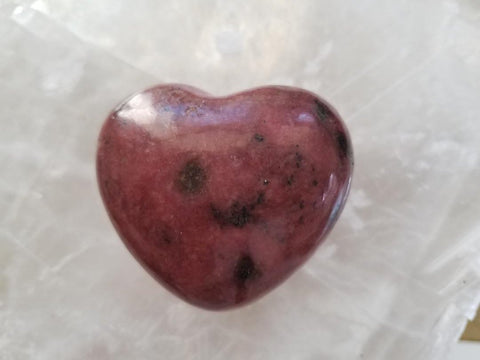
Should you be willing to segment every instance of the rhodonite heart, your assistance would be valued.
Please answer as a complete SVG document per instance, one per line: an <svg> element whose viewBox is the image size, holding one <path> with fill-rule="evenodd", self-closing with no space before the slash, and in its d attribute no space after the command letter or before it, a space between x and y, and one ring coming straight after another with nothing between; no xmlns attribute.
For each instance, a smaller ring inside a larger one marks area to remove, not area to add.
<svg viewBox="0 0 480 360"><path fill-rule="evenodd" d="M353 165L351 145L347 131L334 109L314 94L300 89L274 86L254 89L226 97L213 97L190 87L179 85L161 85L134 95L115 109L106 120L99 138L97 158L97 174L100 191L110 217L117 231L132 254L156 279L171 291L191 304L210 309L225 309L248 302L259 297L282 282L310 256L336 222L349 190Z"/></svg>

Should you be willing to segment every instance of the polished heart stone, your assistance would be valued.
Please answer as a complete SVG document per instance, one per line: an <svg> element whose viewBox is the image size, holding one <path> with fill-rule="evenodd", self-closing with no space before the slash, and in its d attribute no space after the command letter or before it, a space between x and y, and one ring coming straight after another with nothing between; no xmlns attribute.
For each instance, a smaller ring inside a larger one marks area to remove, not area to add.
<svg viewBox="0 0 480 360"><path fill-rule="evenodd" d="M132 254L160 283L187 302L207 309L224 309L247 303L261 296L282 282L313 253L337 220L348 194L353 164L351 145L347 131L335 110L323 100L310 92L290 87L265 87L217 98L190 87L179 85L161 85L134 95L116 108L108 117L99 136L97 159L97 172L100 191L109 215L118 233Z"/></svg>

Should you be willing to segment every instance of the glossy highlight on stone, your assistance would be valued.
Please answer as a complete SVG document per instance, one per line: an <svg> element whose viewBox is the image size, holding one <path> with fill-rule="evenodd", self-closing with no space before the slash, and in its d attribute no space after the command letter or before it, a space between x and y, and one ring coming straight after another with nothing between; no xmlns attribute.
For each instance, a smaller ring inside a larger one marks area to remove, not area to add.
<svg viewBox="0 0 480 360"><path fill-rule="evenodd" d="M97 175L100 191L109 215L118 233L129 250L151 275L172 292L191 304L213 310L226 309L245 304L263 295L281 283L312 255L337 220L348 194L353 168L353 155L348 133L337 112L322 99L307 91L295 88L274 86L259 88L224 97L214 97L192 87L181 85L159 85L130 97L113 111L106 120L99 137L97 157Z"/></svg>

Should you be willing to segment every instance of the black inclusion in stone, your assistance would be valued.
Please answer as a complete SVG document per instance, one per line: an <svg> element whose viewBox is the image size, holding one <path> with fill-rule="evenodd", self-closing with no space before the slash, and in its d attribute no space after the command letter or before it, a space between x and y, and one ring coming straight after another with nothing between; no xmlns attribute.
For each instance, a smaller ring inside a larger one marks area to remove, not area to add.
<svg viewBox="0 0 480 360"><path fill-rule="evenodd" d="M212 214L214 219L221 225L225 225L224 216L222 212L222 211L212 204L210 206L211 214Z"/></svg>
<svg viewBox="0 0 480 360"><path fill-rule="evenodd" d="M328 119L330 112L327 106L317 99L314 100L315 104L315 111L318 117L322 122Z"/></svg>
<svg viewBox="0 0 480 360"><path fill-rule="evenodd" d="M237 262L234 271L234 278L236 282L239 286L244 286L247 281L257 277L260 273L256 267L255 263L249 255L245 254L240 257Z"/></svg>
<svg viewBox="0 0 480 360"><path fill-rule="evenodd" d="M296 151L295 156L296 167L299 168L301 167L301 164L303 160L303 155L301 153L297 152Z"/></svg>
<svg viewBox="0 0 480 360"><path fill-rule="evenodd" d="M247 224L256 222L260 219L254 214L254 210L266 203L267 199L264 191L259 191L254 199L253 197L250 201L244 202L235 201L227 208L221 208L214 204L210 204L210 212L217 223L221 226L231 226L239 228L244 228Z"/></svg>
<svg viewBox="0 0 480 360"><path fill-rule="evenodd" d="M155 245L159 247L167 246L175 243L178 238L178 236L175 231L174 231L168 226L164 224L160 223L151 227L151 237Z"/></svg>
<svg viewBox="0 0 480 360"><path fill-rule="evenodd" d="M264 136L260 134L256 133L254 136L254 139L258 142L263 142L264 140Z"/></svg>
<svg viewBox="0 0 480 360"><path fill-rule="evenodd" d="M304 200L301 200L299 203L299 208L302 209L304 208L305 204Z"/></svg>
<svg viewBox="0 0 480 360"><path fill-rule="evenodd" d="M342 158L346 158L349 154L349 146L348 141L345 134L341 132L339 132L336 137L337 142L340 154Z"/></svg>
<svg viewBox="0 0 480 360"><path fill-rule="evenodd" d="M196 194L200 192L204 187L207 179L206 172L197 159L188 160L180 171L178 175L177 182L178 187L181 192L188 194Z"/></svg>
<svg viewBox="0 0 480 360"><path fill-rule="evenodd" d="M219 209L213 205L210 206L212 215L217 222L222 226L233 226L238 228L242 228L252 221L253 217L248 206L236 202L231 205L229 209L223 211Z"/></svg>
<svg viewBox="0 0 480 360"><path fill-rule="evenodd" d="M292 185L294 182L295 181L294 176L293 174L292 174L288 176L287 180L287 184L288 186L292 186Z"/></svg>
<svg viewBox="0 0 480 360"><path fill-rule="evenodd" d="M265 201L265 192L260 192L258 195L256 202L257 205L263 204Z"/></svg>
<svg viewBox="0 0 480 360"><path fill-rule="evenodd" d="M238 203L234 203L231 207L228 215L226 218L227 223L239 228L243 228L246 224L250 222L252 216L250 212L246 206L243 206Z"/></svg>
<svg viewBox="0 0 480 360"><path fill-rule="evenodd" d="M171 244L172 242L172 237L170 233L165 230L162 233L161 237L162 241L163 241L167 244Z"/></svg>

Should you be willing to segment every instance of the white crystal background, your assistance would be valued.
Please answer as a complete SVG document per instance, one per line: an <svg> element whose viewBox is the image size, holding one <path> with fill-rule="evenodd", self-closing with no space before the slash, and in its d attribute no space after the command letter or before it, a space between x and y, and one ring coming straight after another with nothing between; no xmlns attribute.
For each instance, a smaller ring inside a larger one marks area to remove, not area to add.
<svg viewBox="0 0 480 360"><path fill-rule="evenodd" d="M223 359L366 360L444 359L480 300L480 1L476 0L330 0L161 1L157 0L0 1L0 356L1 360L103 359ZM310 261L281 287L248 307L221 313L204 311L180 302L149 277L122 245L108 219L97 190L94 164L97 134L108 111L129 94L159 82L184 82L220 96L266 83L299 86L318 93L335 105L350 129L357 163L350 199L334 231Z"/></svg>

